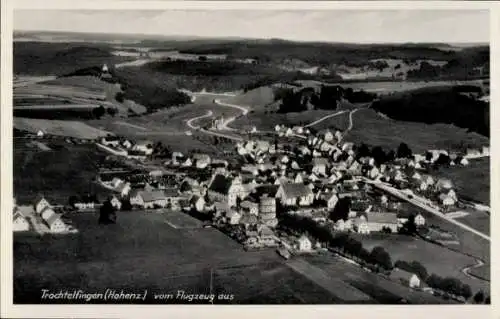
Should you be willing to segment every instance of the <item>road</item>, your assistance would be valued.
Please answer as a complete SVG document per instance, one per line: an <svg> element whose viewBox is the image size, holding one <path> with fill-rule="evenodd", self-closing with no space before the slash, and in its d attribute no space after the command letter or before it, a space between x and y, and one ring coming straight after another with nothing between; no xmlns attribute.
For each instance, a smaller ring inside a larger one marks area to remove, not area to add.
<svg viewBox="0 0 500 319"><path fill-rule="evenodd" d="M428 206L428 205L420 201L415 199L415 197L409 198L407 194L405 194L398 190L392 187L383 184L379 182L375 182L370 180L364 179L368 182L374 186L398 198L408 202L412 204L449 222L456 225L461 228L476 235L481 237L486 240L491 241L489 236L469 226L448 217L436 208Z"/></svg>
<svg viewBox="0 0 500 319"><path fill-rule="evenodd" d="M339 115L343 114L347 112L345 109L344 111L336 112L336 113L325 116L319 119L304 126L305 127L310 127L316 125L325 120Z"/></svg>
<svg viewBox="0 0 500 319"><path fill-rule="evenodd" d="M210 117L213 115L213 111L211 110L210 110L204 115L203 115L196 117L190 119L186 121L187 126L191 127L190 128L195 130L200 129L200 126L195 126L194 127L193 122L206 117Z"/></svg>
<svg viewBox="0 0 500 319"><path fill-rule="evenodd" d="M469 266L466 267L462 269L462 273L467 276L471 278L476 279L485 280L469 273L471 269L478 268L484 266L485 264L482 260L478 259L476 259L476 264Z"/></svg>

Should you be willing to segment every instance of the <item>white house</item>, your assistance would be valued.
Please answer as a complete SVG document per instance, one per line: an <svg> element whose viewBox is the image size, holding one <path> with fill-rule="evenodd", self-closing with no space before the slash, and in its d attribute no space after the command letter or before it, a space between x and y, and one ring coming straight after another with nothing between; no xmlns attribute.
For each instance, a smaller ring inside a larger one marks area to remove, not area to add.
<svg viewBox="0 0 500 319"><path fill-rule="evenodd" d="M303 235L297 241L298 251L303 252L307 252L312 250L312 244L308 237L307 237Z"/></svg>
<svg viewBox="0 0 500 319"><path fill-rule="evenodd" d="M147 155L151 155L153 151L153 142L147 140L144 140L136 142L132 149L132 150L141 152Z"/></svg>
<svg viewBox="0 0 500 319"><path fill-rule="evenodd" d="M50 204L43 196L38 198L35 200L34 209L35 207L35 212L39 214L47 207L50 207Z"/></svg>
<svg viewBox="0 0 500 319"><path fill-rule="evenodd" d="M229 207L236 206L237 198L243 198L245 195L245 190L243 187L241 179L239 176L234 178L225 176L220 174L216 174L212 180L208 188L208 196L213 200L221 201L227 204Z"/></svg>
<svg viewBox="0 0 500 319"><path fill-rule="evenodd" d="M13 224L12 222L13 231L29 231L30 229L30 224L26 217L18 210L17 209L14 211L13 218Z"/></svg>
<svg viewBox="0 0 500 319"><path fill-rule="evenodd" d="M323 157L313 158L313 165L312 172L318 174L325 175L329 162L328 164L328 159Z"/></svg>
<svg viewBox="0 0 500 319"><path fill-rule="evenodd" d="M43 138L45 134L44 133L42 130L38 130L37 133L37 137L42 138Z"/></svg>
<svg viewBox="0 0 500 319"><path fill-rule="evenodd" d="M333 133L329 130L327 130L324 135L324 140L328 142L329 142L333 141L334 137L335 137Z"/></svg>
<svg viewBox="0 0 500 319"><path fill-rule="evenodd" d="M192 207L196 209L196 211L201 212L205 209L206 202L204 198L205 197L194 195L193 195L190 200L190 205L191 203Z"/></svg>
<svg viewBox="0 0 500 319"><path fill-rule="evenodd" d="M280 185L275 197L280 200L283 205L288 206L308 206L312 204L314 200L314 194L311 189L302 183L284 183Z"/></svg>
<svg viewBox="0 0 500 319"><path fill-rule="evenodd" d="M391 280L398 282L408 287L413 288L419 288L421 284L421 281L416 274L408 272L404 270L398 268L394 268L391 272L390 276Z"/></svg>
<svg viewBox="0 0 500 319"><path fill-rule="evenodd" d="M467 157L466 159L465 157L461 159L460 164L464 166L470 165L469 164L469 160L468 162Z"/></svg>
<svg viewBox="0 0 500 319"><path fill-rule="evenodd" d="M425 219L421 214L417 214L417 216L415 216L415 223L417 226L421 226L425 225Z"/></svg>

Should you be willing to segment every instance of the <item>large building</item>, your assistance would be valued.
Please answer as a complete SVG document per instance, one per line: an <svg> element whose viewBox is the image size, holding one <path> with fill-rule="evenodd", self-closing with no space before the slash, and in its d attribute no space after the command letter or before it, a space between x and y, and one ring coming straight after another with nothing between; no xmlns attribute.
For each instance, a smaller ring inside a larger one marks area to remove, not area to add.
<svg viewBox="0 0 500 319"><path fill-rule="evenodd" d="M243 187L242 182L240 177L230 177L220 174L215 175L208 188L208 192L207 193L210 199L214 201L219 201L225 203L230 207L236 206L238 198L243 198L245 193L245 189Z"/></svg>

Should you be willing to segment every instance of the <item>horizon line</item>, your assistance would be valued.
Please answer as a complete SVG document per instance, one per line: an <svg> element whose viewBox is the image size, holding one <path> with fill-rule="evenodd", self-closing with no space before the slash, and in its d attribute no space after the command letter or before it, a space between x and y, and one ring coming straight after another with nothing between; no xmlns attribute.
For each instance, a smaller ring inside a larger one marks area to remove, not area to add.
<svg viewBox="0 0 500 319"><path fill-rule="evenodd" d="M268 38L229 36L219 35L221 36L209 36L187 35L183 35L173 34L169 35L152 33L111 33L101 32L79 31L49 30L31 29L13 29L13 33L18 32L58 33L77 34L90 34L116 36L144 36L146 40L153 38L162 38L166 40L168 37L187 38L207 39L234 40L234 41L241 40L276 40L297 43L310 43L333 44L349 44L370 45L397 44L401 45L408 44L434 44L439 45L446 44L451 46L454 45L461 45L465 44L470 45L490 45L490 41L486 42L444 42L426 41L414 42L410 41L402 42L355 42L335 41L313 40L299 40L273 37ZM13 42L16 40L13 37Z"/></svg>

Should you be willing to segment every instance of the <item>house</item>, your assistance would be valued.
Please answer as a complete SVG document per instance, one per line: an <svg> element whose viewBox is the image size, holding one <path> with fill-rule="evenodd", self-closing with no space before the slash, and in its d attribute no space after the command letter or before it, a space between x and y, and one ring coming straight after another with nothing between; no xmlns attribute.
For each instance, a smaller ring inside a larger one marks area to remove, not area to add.
<svg viewBox="0 0 500 319"><path fill-rule="evenodd" d="M203 196L193 195L190 199L190 203L191 207L195 209L196 211L200 212L204 211L206 202Z"/></svg>
<svg viewBox="0 0 500 319"><path fill-rule="evenodd" d="M312 244L308 237L307 237L304 235L302 235L297 241L297 250L301 252L308 252L312 250Z"/></svg>
<svg viewBox="0 0 500 319"><path fill-rule="evenodd" d="M366 213L356 218L355 224L359 233L367 234L373 232L380 232L384 229L390 229L393 233L397 232L399 223L398 218L396 213L384 213L379 212L375 213Z"/></svg>
<svg viewBox="0 0 500 319"><path fill-rule="evenodd" d="M361 234L369 234L370 232L370 228L367 222L366 217L362 216L361 216L354 218L354 222L352 222L354 230L358 233Z"/></svg>
<svg viewBox="0 0 500 319"><path fill-rule="evenodd" d="M275 131L276 132L282 131L281 130L281 126L280 125L276 125L274 129Z"/></svg>
<svg viewBox="0 0 500 319"><path fill-rule="evenodd" d="M380 171L377 167L373 166L368 172L368 174L367 172L369 178L374 179L375 179L380 175Z"/></svg>
<svg viewBox="0 0 500 319"><path fill-rule="evenodd" d="M146 155L151 155L153 152L153 142L146 140L142 140L137 142L136 142L132 149L132 150L141 152L145 154Z"/></svg>
<svg viewBox="0 0 500 319"><path fill-rule="evenodd" d="M42 130L38 130L37 133L37 137L42 138L43 138L45 134Z"/></svg>
<svg viewBox="0 0 500 319"><path fill-rule="evenodd" d="M415 216L415 223L417 226L421 226L425 225L425 219L422 214L417 214L417 216Z"/></svg>
<svg viewBox="0 0 500 319"><path fill-rule="evenodd" d="M460 160L460 164L464 166L468 166L469 164L469 160L468 162L467 158L463 157L465 158L463 158Z"/></svg>
<svg viewBox="0 0 500 319"><path fill-rule="evenodd" d="M39 214L47 207L49 207L51 206L47 200L42 196L40 196L35 199L34 206L35 212Z"/></svg>
<svg viewBox="0 0 500 319"><path fill-rule="evenodd" d="M256 217L259 213L259 204L246 200L242 202L241 201L240 208L244 213L248 213L252 215L256 215Z"/></svg>
<svg viewBox="0 0 500 319"><path fill-rule="evenodd" d="M191 167L193 164L192 160L189 157L185 159L181 164L181 166L186 167Z"/></svg>
<svg viewBox="0 0 500 319"><path fill-rule="evenodd" d="M240 223L242 215L236 211L232 209L228 209L225 213L225 216L227 220L227 224L228 223L232 225L235 225Z"/></svg>
<svg viewBox="0 0 500 319"><path fill-rule="evenodd" d="M411 288L419 288L421 285L421 281L416 274L397 268L394 268L391 272L390 276L389 277L390 279Z"/></svg>
<svg viewBox="0 0 500 319"><path fill-rule="evenodd" d="M122 146L126 148L127 149L133 148L132 147L133 145L131 141L127 139L128 140L123 141Z"/></svg>
<svg viewBox="0 0 500 319"><path fill-rule="evenodd" d="M335 208L336 205L339 199L336 193L334 192L330 192L328 193L324 193L318 196L318 200L319 199L325 203L327 208L330 210L334 208Z"/></svg>
<svg viewBox="0 0 500 319"><path fill-rule="evenodd" d="M265 225L261 225L263 226L258 227L258 235L259 243L265 246L272 246L276 244L276 242L277 238L272 230L267 226Z"/></svg>
<svg viewBox="0 0 500 319"><path fill-rule="evenodd" d="M448 207L451 206L455 205L456 201L451 197L446 194L440 194L439 198L442 204L443 205Z"/></svg>
<svg viewBox="0 0 500 319"><path fill-rule="evenodd" d="M131 190L131 184L128 182L123 182L121 183L114 189L123 197L127 196Z"/></svg>
<svg viewBox="0 0 500 319"><path fill-rule="evenodd" d="M329 162L327 158L321 157L317 157L313 159L313 165L312 172L317 174L326 175L327 167L329 166Z"/></svg>
<svg viewBox="0 0 500 319"><path fill-rule="evenodd" d="M224 202L230 207L236 206L237 198L241 198L245 196L245 191L242 185L241 177L229 177L219 174L215 175L208 188L208 195L211 200Z"/></svg>
<svg viewBox="0 0 500 319"><path fill-rule="evenodd" d="M291 128L287 128L285 131L284 135L287 137L289 137L293 135L293 130Z"/></svg>
<svg viewBox="0 0 500 319"><path fill-rule="evenodd" d="M301 145L303 146L299 147L299 150L302 155L309 155L311 154L311 150L305 145Z"/></svg>
<svg viewBox="0 0 500 319"><path fill-rule="evenodd" d="M302 206L308 206L312 204L314 199L314 194L311 189L302 183L287 183L281 184L276 194L276 198L279 199L282 204L286 206L293 206L297 205Z"/></svg>
<svg viewBox="0 0 500 319"><path fill-rule="evenodd" d="M205 154L194 154L193 156L193 160L197 168L202 169L206 168L211 163L211 159L209 155Z"/></svg>
<svg viewBox="0 0 500 319"><path fill-rule="evenodd" d="M336 141L341 141L343 137L342 133L340 131L336 131L335 134L335 138L338 140Z"/></svg>
<svg viewBox="0 0 500 319"><path fill-rule="evenodd" d="M65 232L68 228L67 226L62 220L58 214L52 214L51 216L46 219L44 219L44 221L47 226L50 230L51 232L56 233L60 233Z"/></svg>
<svg viewBox="0 0 500 319"><path fill-rule="evenodd" d="M105 145L106 146L110 146L117 147L120 145L120 141L118 137L109 135L111 136L102 137L101 140L101 144Z"/></svg>
<svg viewBox="0 0 500 319"><path fill-rule="evenodd" d="M361 165L359 162L354 160L347 170L350 174L355 175L360 175L361 173L362 166Z"/></svg>
<svg viewBox="0 0 500 319"><path fill-rule="evenodd" d="M56 214L54 210L50 207L45 207L40 213L40 215L43 220L47 219L51 216L55 214Z"/></svg>
<svg viewBox="0 0 500 319"><path fill-rule="evenodd" d="M146 209L149 209L157 207L165 207L167 204L167 199L163 190L156 190L152 191L138 191L134 194L131 194L130 201L132 205L142 207Z"/></svg>
<svg viewBox="0 0 500 319"><path fill-rule="evenodd" d="M16 208L13 215L13 224L12 222L13 231L17 232L18 231L29 231L31 227L29 222L27 218Z"/></svg>
<svg viewBox="0 0 500 319"><path fill-rule="evenodd" d="M329 130L327 130L324 134L324 140L328 142L334 141L333 140L335 137L333 133Z"/></svg>
<svg viewBox="0 0 500 319"><path fill-rule="evenodd" d="M111 204L115 209L120 210L122 205L121 201L115 196L113 196L110 201Z"/></svg>

